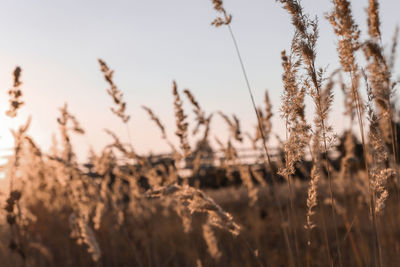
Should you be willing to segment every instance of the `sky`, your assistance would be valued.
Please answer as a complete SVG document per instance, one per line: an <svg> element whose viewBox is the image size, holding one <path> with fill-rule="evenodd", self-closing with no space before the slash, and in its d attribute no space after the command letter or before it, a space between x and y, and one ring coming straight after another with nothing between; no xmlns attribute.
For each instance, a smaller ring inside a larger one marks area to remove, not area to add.
<svg viewBox="0 0 400 267"><path fill-rule="evenodd" d="M169 147L161 140L159 131L140 106L145 105L153 109L165 125L170 138L175 140L175 132L172 88L172 80L176 80L179 90L189 88L208 113L220 110L228 114L234 113L240 118L244 131L253 132L256 121L244 80L228 29L211 27L210 23L216 16L210 0L147 0L113 0L59 1L49 0L2 0L0 6L0 138L0 154L12 146L12 137L8 130L23 123L29 115L33 117L29 134L46 150L51 144L53 135L58 133L56 118L59 114L59 108L67 102L71 113L75 115L86 131L85 135L72 138L78 154L84 160L90 147L97 151L112 140L103 130L107 128L114 131L125 141L129 141L126 126L109 111L112 102L106 91L107 87L96 59L101 58L115 71L114 81L123 93L131 119L129 123L130 141L139 153L153 153L167 152ZM281 79L282 71L280 55L283 49L288 49L294 32L288 13L274 0L225 0L224 4L227 11L233 15L232 28L237 39L257 103L262 104L264 92L268 88L274 109L273 131L278 134L284 133L283 123L279 116L280 97L283 89ZM336 38L324 14L332 8L331 0L302 0L306 13L319 18L320 35L317 59L319 66L331 71L339 66L336 51ZM16 120L5 117L5 111L8 107L7 91L12 85L12 71L17 65L22 67L22 85L24 105ZM389 47L395 27L400 21L398 14L400 4L398 0L381 1L381 10L383 43ZM343 97L338 89L330 119L337 133L347 126L343 116ZM354 16L361 29L365 34L367 0L352 0ZM212 134L223 138L228 135L226 124L217 116L212 124ZM194 117L190 106L185 102L185 110L191 122ZM308 116L312 117L312 105L309 105ZM399 58L395 69L400 70Z"/></svg>

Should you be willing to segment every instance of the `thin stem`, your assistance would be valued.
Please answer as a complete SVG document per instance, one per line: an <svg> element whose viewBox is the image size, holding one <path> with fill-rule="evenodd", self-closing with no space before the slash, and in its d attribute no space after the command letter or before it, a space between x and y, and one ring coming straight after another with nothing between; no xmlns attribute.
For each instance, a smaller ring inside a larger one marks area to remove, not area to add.
<svg viewBox="0 0 400 267"><path fill-rule="evenodd" d="M276 180L273 170L269 153L266 144L266 140L262 125L260 116L257 109L254 98L246 71L241 55L236 39L231 28L230 24L227 24L230 33L241 67L243 75L244 76L248 91L251 99L252 105L256 114L261 137L263 142L263 147L265 155L264 156L264 163L268 168L271 174L272 180L272 185L274 189ZM284 226L285 222L284 218L283 213L282 205L279 199L274 192L276 190L272 190L273 196L278 205L280 215L282 224L283 224L282 228L284 236L285 242L287 243L287 247L289 252L290 259L292 266L295 266L295 263L292 250L288 236L286 226ZM265 162L265 158L268 160Z"/></svg>
<svg viewBox="0 0 400 267"><path fill-rule="evenodd" d="M365 168L367 173L368 181L368 187L370 198L369 206L372 219L372 225L374 233L374 256L376 261L376 257L377 259L376 252L376 248L378 248L378 254L380 251L380 243L378 239L375 210L373 207L373 204L375 200L374 194L371 188L371 178L369 170L367 154L367 150L364 132L363 113L363 107L360 100L359 95L354 85L354 70L350 70L350 76L352 83L352 89L353 97L356 102L356 109L357 117L359 125L361 138L362 142L364 162ZM377 257L381 258L380 253Z"/></svg>
<svg viewBox="0 0 400 267"><path fill-rule="evenodd" d="M324 238L325 244L328 256L329 264L332 267L334 267L333 261L330 250L328 234L327 233L327 229L325 217L325 213L323 209L324 209L323 205L319 205L320 209L320 212L322 220L322 225L324 236L323 234ZM320 203L323 203L323 201L321 201L320 197L318 197Z"/></svg>
<svg viewBox="0 0 400 267"><path fill-rule="evenodd" d="M334 195L332 187L332 179L330 170L330 166L328 162L328 156L326 138L326 134L325 130L324 121L322 121L323 130L324 148L325 152L324 150L325 161L327 172L329 184L329 188L331 201L331 205L333 220L335 230L335 234L337 245L338 257L340 266L343 266L342 262L341 249L340 241L338 233L338 228L337 224L336 213L334 205Z"/></svg>
<svg viewBox="0 0 400 267"><path fill-rule="evenodd" d="M298 238L297 231L298 223L298 219L297 214L294 207L294 197L295 197L292 186L292 179L291 175L287 175L288 185L289 190L290 206L292 221L292 228L294 236L295 244L295 248L298 260L299 259L300 251L299 253ZM301 263L299 260L299 264L301 265Z"/></svg>
<svg viewBox="0 0 400 267"><path fill-rule="evenodd" d="M333 260L330 251L329 241L327 232L326 219L325 214L323 210L323 205L320 204L319 207L321 212L320 212L322 220L322 229L323 231L325 244L327 252L330 265L333 267ZM315 162L314 156L310 145L308 145L309 150L312 158L312 162ZM311 229L310 229L306 232L308 232L308 242L310 242L311 238ZM320 196L317 196L318 203L323 203ZM308 246L308 250L310 251L310 246Z"/></svg>
<svg viewBox="0 0 400 267"><path fill-rule="evenodd" d="M317 111L321 119L321 128L323 137L324 153L324 159L326 167L328 178L330 198L331 198L333 222L334 224L336 241L337 245L337 250L339 262L339 266L341 267L343 266L342 262L341 249L340 241L338 233L336 217L336 214L334 206L334 196L332 186L332 180L331 173L328 161L328 152L326 138L327 140L327 131L325 123L325 119L323 119L323 113L321 100L319 97L315 99ZM320 85L317 81L315 67L315 63L313 60L309 66L311 68L312 80L317 93L320 97L322 95Z"/></svg>

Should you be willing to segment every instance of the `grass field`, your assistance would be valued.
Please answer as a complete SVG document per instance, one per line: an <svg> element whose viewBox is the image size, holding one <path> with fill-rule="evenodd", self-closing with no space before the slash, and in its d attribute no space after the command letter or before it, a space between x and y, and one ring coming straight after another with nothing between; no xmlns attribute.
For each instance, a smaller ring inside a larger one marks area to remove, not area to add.
<svg viewBox="0 0 400 267"><path fill-rule="evenodd" d="M170 149L170 153L162 155L141 155L136 152L134 143L121 141L118 133L106 129L113 141L97 153L93 151L88 162L78 162L72 140L75 135L85 135L85 125L79 124L79 114L73 115L67 104L61 108L58 116L59 136L49 151L44 151L29 133L30 120L12 131L14 139L13 153L0 170L5 176L1 181L0 201L4 208L0 214L0 266L382 266L400 266L399 137L400 126L396 95L397 81L394 77L398 29L390 46L382 45L378 0L369 0L366 40L362 40L359 28L353 19L350 2L346 0L334 0L326 17L335 31L341 68L330 73L317 64L318 20L304 11L299 0L283 0L277 1L291 16L294 38L281 53L283 90L280 104L273 103L279 110L275 115L267 92L262 106L257 107L231 24L232 17L219 0L213 0L212 5L219 16L211 24L216 27L225 27L229 31L243 74L251 101L242 104L255 111L257 129L242 129L239 117L205 110L189 89L181 90L176 81L172 83L177 143L167 133L155 110L142 106ZM126 110L127 103L113 76L113 71L104 60L99 59L100 70L105 79L108 94L113 102L111 110L126 128L131 117ZM330 126L334 88L341 88L345 96L344 106L351 125L340 134ZM16 67L12 73L13 86L8 92L10 105L6 115L14 119L24 105L22 67ZM272 128L271 116L280 116L286 127L286 133L279 138L279 148L271 148ZM218 116L224 120L229 130L229 136L211 138L211 121ZM239 149L245 141L252 144L252 159L245 158ZM312 118L305 116L306 99L311 100L314 110ZM182 108L186 101L193 107L192 111ZM194 113L195 121L189 121L188 112Z"/></svg>

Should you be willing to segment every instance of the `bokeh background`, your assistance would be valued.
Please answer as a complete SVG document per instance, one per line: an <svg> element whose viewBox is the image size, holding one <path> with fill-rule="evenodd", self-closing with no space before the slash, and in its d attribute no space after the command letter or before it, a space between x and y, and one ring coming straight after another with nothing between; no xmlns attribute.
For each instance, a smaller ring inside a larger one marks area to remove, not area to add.
<svg viewBox="0 0 400 267"><path fill-rule="evenodd" d="M221 110L228 114L234 113L240 118L244 129L252 131L256 121L241 71L228 30L224 27L216 29L209 24L216 16L210 1L179 0L159 1L120 0L110 1L99 0L77 1L23 0L19 1L5 0L0 3L0 149L3 156L14 142L8 129L21 124L30 114L33 118L30 133L42 147L50 147L53 133L57 132L58 109L66 102L86 130L86 136L73 139L80 159L85 161L89 147L101 148L111 138L103 132L104 127L112 129L120 135L122 140L129 141L125 127L110 111L111 100L104 90L107 86L99 69L97 58L103 58L115 72L115 81L121 90L128 105L127 110L131 117L129 124L133 145L139 153L156 153L167 152L168 148L161 139L159 132L140 105L149 106L156 112L166 126L168 134L172 137L175 131L171 87L172 79L176 80L180 89L189 88L198 99L203 109L209 112ZM274 108L273 131L278 134L283 134L284 128L278 113L282 89L281 76L282 72L280 54L283 49L288 49L293 33L288 14L274 0L225 0L224 6L233 16L232 26L238 40L257 103L262 103L264 92L268 87ZM303 0L306 12L319 16L320 37L318 44L318 65L331 71L339 66L336 51L336 38L324 14L332 8L330 1ZM7 90L11 87L12 79L11 73L16 65L21 66L25 105L17 119L9 120L4 113L8 106ZM389 45L396 26L399 22L400 1L386 0L381 2L382 31L384 44ZM347 125L343 115L343 96L337 87L331 121L337 132ZM354 16L365 34L367 1L352 1ZM212 135L226 136L227 127L218 116L211 125ZM307 104L309 116L314 106ZM187 113L191 116L191 108L187 105ZM400 60L396 68L398 74Z"/></svg>

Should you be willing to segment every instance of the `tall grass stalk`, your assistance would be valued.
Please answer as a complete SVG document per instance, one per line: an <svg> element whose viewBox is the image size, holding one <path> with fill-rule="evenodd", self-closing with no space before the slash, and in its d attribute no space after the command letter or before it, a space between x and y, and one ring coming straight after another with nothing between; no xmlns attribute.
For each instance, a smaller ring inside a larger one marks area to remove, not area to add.
<svg viewBox="0 0 400 267"><path fill-rule="evenodd" d="M367 148L364 130L364 123L363 119L364 113L364 105L360 99L360 95L358 91L359 81L359 69L356 60L355 52L360 46L359 41L360 31L357 24L354 22L351 10L351 5L349 1L345 0L333 0L334 7L331 13L327 15L327 17L339 39L338 50L340 60L343 70L349 74L351 82L351 91L352 97L350 107L350 114L352 114L352 109L355 109L357 117L363 149L363 154L365 169L368 175L368 188L370 197L369 204L372 220L371 222L375 237L374 246L379 247L379 243L377 237L377 227L375 217L375 212L373 208L373 195L371 187L371 179L368 164Z"/></svg>
<svg viewBox="0 0 400 267"><path fill-rule="evenodd" d="M264 153L264 162L272 177L273 185L276 183L276 178L272 166L270 155L266 144L266 140L263 127L262 126L262 122L256 106L255 101L245 67L243 61L239 48L238 44L230 24L232 20L232 16L227 14L227 13L223 6L222 0L212 0L214 5L215 10L223 14L223 18L219 17L211 23L217 27L224 25L226 25L229 31L241 68L245 81L246 85L257 120L258 126L260 133L263 145ZM284 236L288 249L290 260L292 267L297 265L294 259L293 254L288 235L285 223L282 206L280 199L276 195L273 189L272 193L278 205L279 212L282 225L282 229ZM294 247L298 247L297 243ZM297 259L299 256L297 253Z"/></svg>
<svg viewBox="0 0 400 267"><path fill-rule="evenodd" d="M325 169L326 167L329 184L329 192L332 203L334 203L334 196L330 166L328 162L328 138L332 139L328 135L332 128L327 125L327 119L331 104L333 100L333 96L330 87L325 91L322 90L323 74L323 70L317 70L315 65L316 53L316 44L318 37L318 21L310 19L308 15L303 14L303 9L298 0L278 0L290 14L292 18L292 23L298 32L299 34L296 46L296 52L302 57L305 70L309 78L304 82L306 87L308 88L316 107L315 127L321 129L323 147L322 152L324 155ZM343 266L342 261L341 248L338 230L336 213L332 204L332 212L336 241L336 245L338 256L339 266Z"/></svg>

